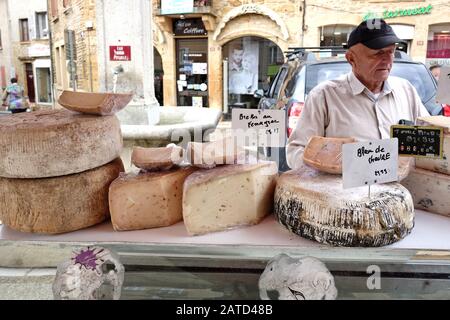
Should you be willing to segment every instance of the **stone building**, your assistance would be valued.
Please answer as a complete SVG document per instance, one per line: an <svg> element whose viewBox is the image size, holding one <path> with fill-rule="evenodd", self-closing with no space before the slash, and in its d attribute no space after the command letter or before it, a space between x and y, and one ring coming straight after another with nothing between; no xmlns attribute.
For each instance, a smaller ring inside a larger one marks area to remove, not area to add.
<svg viewBox="0 0 450 320"><path fill-rule="evenodd" d="M47 5L46 0L26 1L28 0L0 0L0 50L0 85L2 89L9 84L10 78L16 77L18 81L24 88L25 94L33 104L38 104L42 106L51 105L53 100L51 78L51 69L48 30Z"/></svg>
<svg viewBox="0 0 450 320"><path fill-rule="evenodd" d="M133 104L142 106L156 106L157 102L154 97L153 76L153 53L151 25L151 0L48 0L49 5L52 47L55 69L55 89L57 97L64 90L71 90L93 92L134 92Z"/></svg>
<svg viewBox="0 0 450 320"><path fill-rule="evenodd" d="M341 46L347 42L348 35L355 26L365 19L373 17L382 17L391 24L402 41L397 48L406 52L415 60L430 63L450 63L450 6L446 0L369 0L365 1L351 0L334 1L330 0L281 0L277 1L265 0L235 0L185 1L166 0L154 2L154 13L155 65L161 65L163 76L157 75L157 81L162 78L162 83L156 91L156 96L163 96L163 105L199 105L222 109L226 113L231 106L248 107L255 107L258 100L252 96L255 89L266 89L284 58L283 52L292 47ZM245 51L250 51L251 63L247 63L252 71L244 74L234 68L233 51L240 61L245 61ZM207 63L207 75L194 74L201 71L190 69L200 63ZM200 87L201 83L208 84L204 92ZM328 55L339 55L336 51ZM179 3L186 3L185 8Z"/></svg>
<svg viewBox="0 0 450 320"><path fill-rule="evenodd" d="M164 105L201 106L221 109L225 112L229 111L228 106L255 107L259 100L252 95L256 89L266 89L284 60L284 52L290 47L299 45L302 41L303 2L298 0L238 1L209 0L179 1L154 1L153 13L154 17L153 27L155 51L156 89L156 94ZM184 7L179 4L184 3Z"/></svg>
<svg viewBox="0 0 450 320"><path fill-rule="evenodd" d="M118 0L48 0L51 11L52 40L57 89L69 88L87 91L111 91L113 87L113 70L122 70L117 86L118 91L133 91L148 103L155 104L154 97L164 106L196 106L216 108L226 113L233 107L255 108L259 100L252 94L258 89L267 89L285 58L285 52L291 47L343 46L353 28L365 19L377 16L385 18L404 42L398 44L398 49L407 52L413 59L431 64L450 63L450 8L447 0L342 0L338 2L327 0L152 0L152 9L141 11L142 0L134 0L128 3ZM153 51L143 50L142 44L152 38ZM337 51L328 55L339 55ZM145 87L135 83L145 83Z"/></svg>

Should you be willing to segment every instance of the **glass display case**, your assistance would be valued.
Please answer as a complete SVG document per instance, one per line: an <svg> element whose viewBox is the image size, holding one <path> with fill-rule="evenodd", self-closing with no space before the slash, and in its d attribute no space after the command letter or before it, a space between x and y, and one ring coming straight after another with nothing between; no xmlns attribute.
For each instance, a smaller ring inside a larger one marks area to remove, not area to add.
<svg viewBox="0 0 450 320"><path fill-rule="evenodd" d="M18 233L4 226L0 226L0 267L12 269L48 268L53 271L56 266L70 257L72 251L90 245L105 247L118 254L125 270L121 299L259 299L258 281L269 260L282 252L294 257L313 256L324 262L334 277L339 299L450 299L450 237L447 231L450 226L450 221L443 217L417 210L415 227L410 235L401 241L389 246L376 248L346 247L332 247L301 238L284 229L271 215L260 224L196 237L188 237L182 222L170 227L147 230L123 232L114 232L109 222L94 227L70 233L55 236ZM51 291L51 283L47 281L47 289Z"/></svg>

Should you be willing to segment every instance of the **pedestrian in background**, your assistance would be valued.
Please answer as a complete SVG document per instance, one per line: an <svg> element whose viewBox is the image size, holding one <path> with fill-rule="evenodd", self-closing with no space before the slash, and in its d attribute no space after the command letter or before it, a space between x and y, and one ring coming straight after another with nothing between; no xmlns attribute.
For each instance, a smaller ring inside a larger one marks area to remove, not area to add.
<svg viewBox="0 0 450 320"><path fill-rule="evenodd" d="M7 86L2 96L3 105L8 106L8 110L13 113L17 113L24 112L28 109L24 101L24 91L23 87L18 84L16 78L11 78L11 85ZM6 100L9 98L8 104L6 104Z"/></svg>

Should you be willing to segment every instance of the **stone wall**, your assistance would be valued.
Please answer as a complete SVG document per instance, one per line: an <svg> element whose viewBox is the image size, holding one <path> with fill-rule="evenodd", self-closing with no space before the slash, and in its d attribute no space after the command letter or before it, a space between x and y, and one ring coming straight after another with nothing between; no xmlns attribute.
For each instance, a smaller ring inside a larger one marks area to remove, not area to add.
<svg viewBox="0 0 450 320"><path fill-rule="evenodd" d="M62 1L57 1L58 5L58 14L55 18L51 16L51 10L49 10L52 32L52 52L54 56L55 72L57 75L55 83L55 87L58 94L65 89L73 90L70 81L70 75L68 71L65 55L60 51L61 60L59 61L56 52L65 46L64 31L66 29L75 31L76 59L77 91L98 91L98 74L96 38L95 11L95 0L72 0L65 9ZM86 28L86 22L92 22L93 29ZM48 0L50 9L51 4L51 0Z"/></svg>

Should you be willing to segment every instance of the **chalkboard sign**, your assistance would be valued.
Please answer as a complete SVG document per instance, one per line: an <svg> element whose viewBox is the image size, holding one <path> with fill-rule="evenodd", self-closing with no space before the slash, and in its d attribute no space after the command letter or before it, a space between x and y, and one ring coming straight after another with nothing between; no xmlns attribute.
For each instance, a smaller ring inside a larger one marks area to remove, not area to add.
<svg viewBox="0 0 450 320"><path fill-rule="evenodd" d="M407 155L416 157L439 158L443 158L443 128L428 126L411 126L395 125L391 127L391 138L398 138L398 155Z"/></svg>

